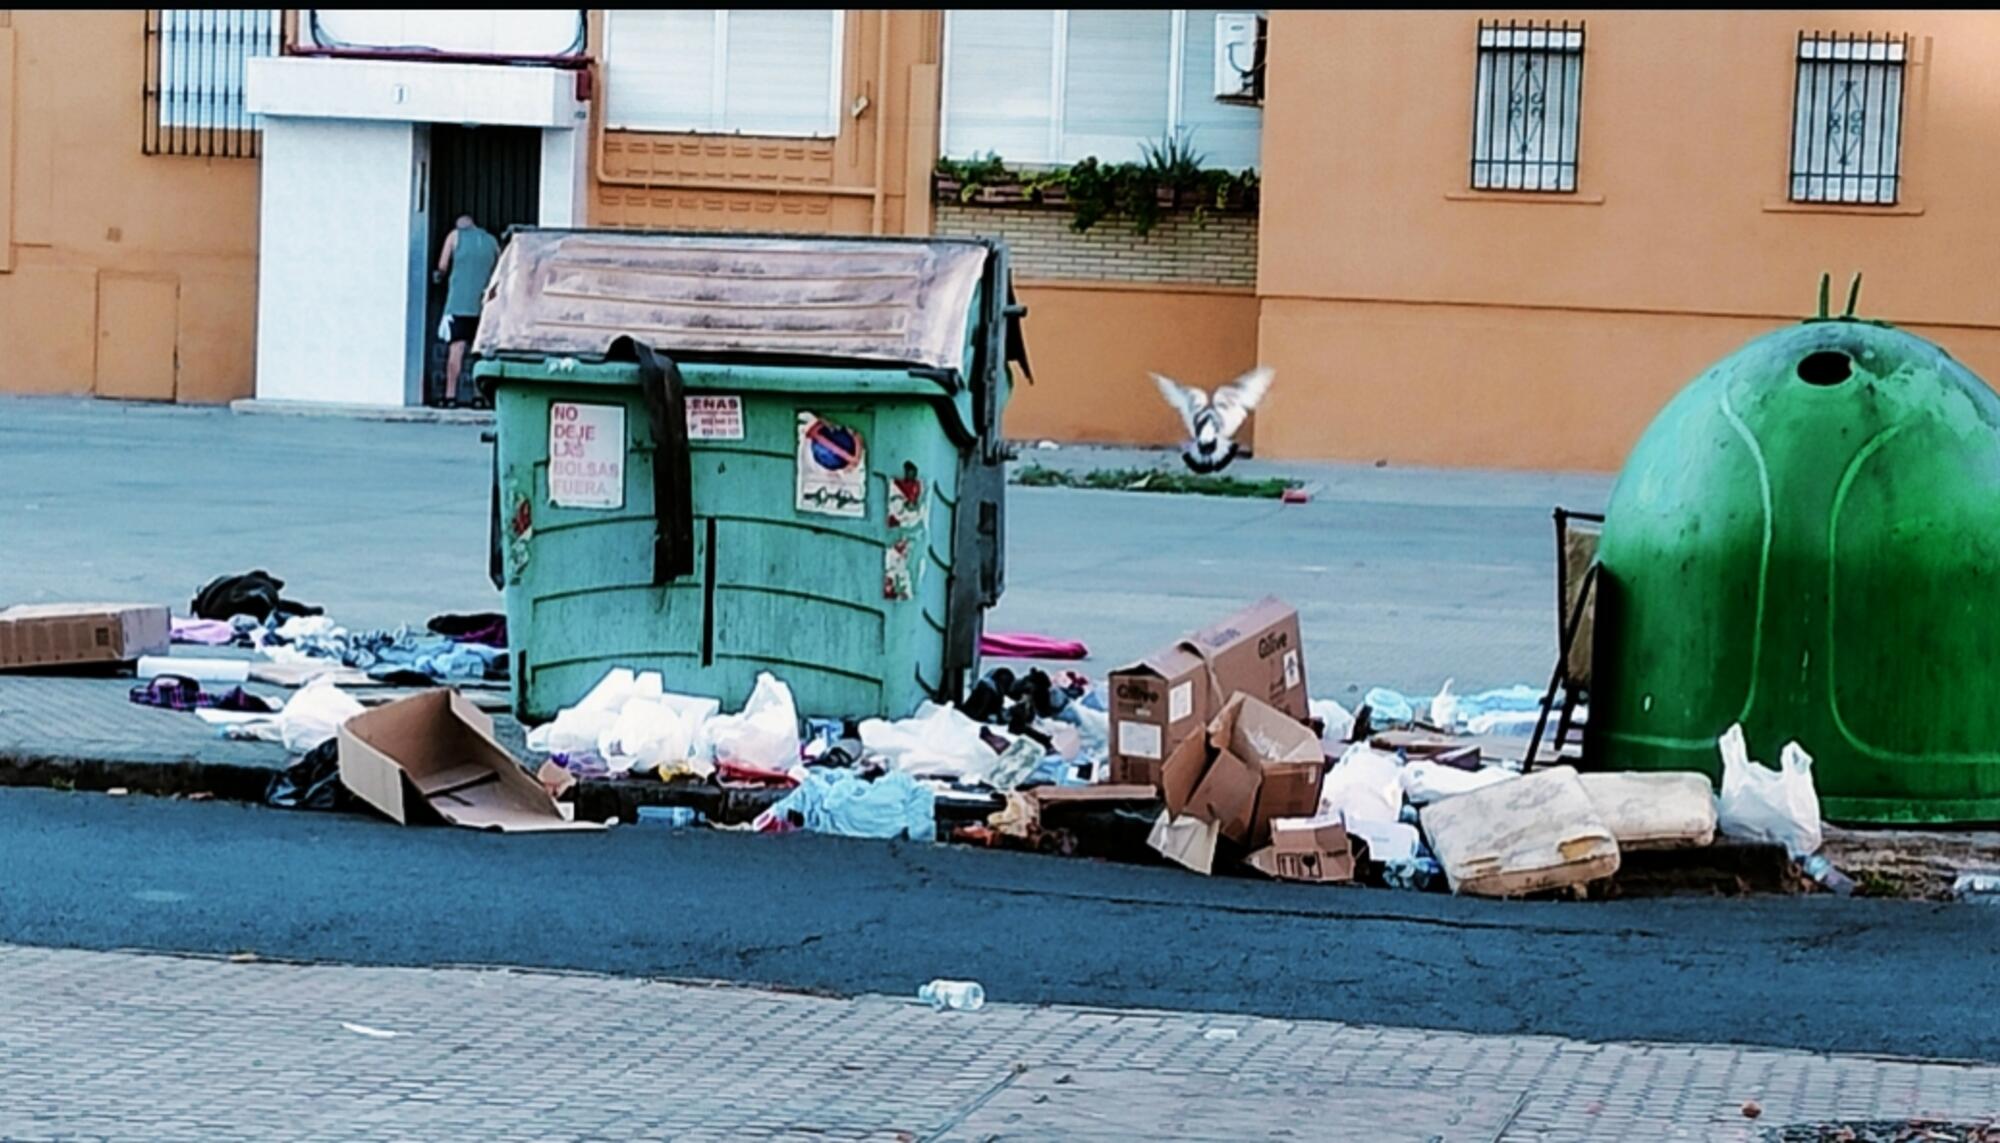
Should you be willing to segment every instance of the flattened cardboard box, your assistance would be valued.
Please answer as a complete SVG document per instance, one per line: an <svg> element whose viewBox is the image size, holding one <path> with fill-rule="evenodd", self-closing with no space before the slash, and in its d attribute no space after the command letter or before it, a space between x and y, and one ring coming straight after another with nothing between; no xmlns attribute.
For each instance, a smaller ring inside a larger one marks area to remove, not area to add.
<svg viewBox="0 0 2000 1143"><path fill-rule="evenodd" d="M142 604L84 603L21 605L0 609L0 670L77 664L129 662L144 655L165 653L170 647L170 612L168 607Z"/></svg>
<svg viewBox="0 0 2000 1143"><path fill-rule="evenodd" d="M559 802L494 738L491 718L454 690L436 689L386 704L350 718L339 730L338 764L341 781L352 793L400 824L410 824L411 791L448 823L471 828L515 832L604 829L602 823L573 821L573 806Z"/></svg>
<svg viewBox="0 0 2000 1143"><path fill-rule="evenodd" d="M1308 690L1297 611L1273 596L1193 634L1173 646L1110 674L1112 734L1111 768L1114 782L1160 784L1164 766L1186 739L1197 736L1236 693L1246 693L1302 722L1309 717Z"/></svg>
<svg viewBox="0 0 2000 1143"><path fill-rule="evenodd" d="M1277 819L1272 824L1271 845L1251 854L1246 860L1249 865L1268 876L1278 879L1316 883L1334 883L1352 881L1355 865L1351 842L1343 825L1337 821L1319 823L1309 819Z"/></svg>
<svg viewBox="0 0 2000 1143"><path fill-rule="evenodd" d="M1310 816L1317 811L1325 760L1316 734L1299 722L1251 695L1239 694L1211 721L1205 741L1197 737L1183 744L1163 768L1162 788L1167 810L1176 817L1186 816L1215 823L1222 837L1255 849L1268 843L1273 818Z"/></svg>

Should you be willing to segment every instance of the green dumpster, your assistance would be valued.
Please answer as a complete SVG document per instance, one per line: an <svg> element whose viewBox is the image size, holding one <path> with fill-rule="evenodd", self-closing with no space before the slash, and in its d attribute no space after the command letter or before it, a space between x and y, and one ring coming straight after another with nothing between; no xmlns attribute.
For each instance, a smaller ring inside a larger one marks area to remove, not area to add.
<svg viewBox="0 0 2000 1143"><path fill-rule="evenodd" d="M1005 245L985 240L823 239L744 235L523 229L510 233L483 310L472 375L496 411L491 572L505 594L515 713L542 722L581 697L612 667L661 671L668 689L739 704L765 671L788 683L804 716L905 717L924 699L957 699L975 671L982 616L1003 590L1004 449L1000 420L1013 383L1010 366L1027 367Z"/></svg>
<svg viewBox="0 0 2000 1143"><path fill-rule="evenodd" d="M2000 693L1992 655L2000 643L2000 398L1980 379L1927 340L1875 323L1824 317L1759 338L1705 372L1667 406L1635 447L1613 490L1602 535L1592 701L1586 735L1589 757L1611 768L1719 770L1718 737L1734 722L1743 725L1752 756L1775 766L1784 743L1796 740L1810 753L1825 816L1863 823L2000 821Z"/></svg>

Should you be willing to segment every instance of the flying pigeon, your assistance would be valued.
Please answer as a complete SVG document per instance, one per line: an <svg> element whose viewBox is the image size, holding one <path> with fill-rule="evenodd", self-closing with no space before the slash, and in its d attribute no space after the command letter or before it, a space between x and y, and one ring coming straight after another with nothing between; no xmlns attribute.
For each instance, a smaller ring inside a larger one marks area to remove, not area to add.
<svg viewBox="0 0 2000 1143"><path fill-rule="evenodd" d="M1192 439L1183 444L1182 456L1189 469L1202 474L1219 472L1235 459L1240 450L1232 438L1265 395L1273 378L1272 370L1260 366L1209 394L1155 374L1151 374L1166 402L1181 414Z"/></svg>

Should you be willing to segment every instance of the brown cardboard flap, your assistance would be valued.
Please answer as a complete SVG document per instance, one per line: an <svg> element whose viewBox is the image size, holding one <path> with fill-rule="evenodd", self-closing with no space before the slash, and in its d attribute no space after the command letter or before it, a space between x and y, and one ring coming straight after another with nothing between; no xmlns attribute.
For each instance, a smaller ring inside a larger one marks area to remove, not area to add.
<svg viewBox="0 0 2000 1143"><path fill-rule="evenodd" d="M1190 812L1217 822L1224 837L1258 846L1269 836L1272 818L1309 815L1316 810L1325 760L1318 738L1309 728L1253 696L1238 693L1223 709L1210 726L1209 742L1216 756L1192 801Z"/></svg>
<svg viewBox="0 0 2000 1143"><path fill-rule="evenodd" d="M1196 734L1184 740L1167 760L1161 771L1161 792L1169 811L1177 816L1187 813L1191 801L1209 766L1209 743L1205 734Z"/></svg>
<svg viewBox="0 0 2000 1143"><path fill-rule="evenodd" d="M569 806L558 803L493 736L491 718L454 690L434 689L353 716L339 731L339 766L342 783L363 800L399 823L409 824L408 789L446 822L467 827L515 832L604 828L601 823L572 821Z"/></svg>

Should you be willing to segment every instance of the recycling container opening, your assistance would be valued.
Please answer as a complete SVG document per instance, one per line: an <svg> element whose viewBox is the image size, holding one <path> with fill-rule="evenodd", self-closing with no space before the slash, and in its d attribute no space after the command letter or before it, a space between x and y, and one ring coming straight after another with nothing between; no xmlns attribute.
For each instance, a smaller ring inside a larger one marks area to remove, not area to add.
<svg viewBox="0 0 2000 1143"><path fill-rule="evenodd" d="M1000 421L1025 352L1006 245L990 240L828 239L733 234L521 229L510 232L485 300L472 375L496 407L491 572L506 596L515 713L534 723L577 701L612 667L660 671L669 689L740 704L763 671L783 679L808 717L906 717L925 699L956 700L975 673L982 616L1004 590L1005 453Z"/></svg>

